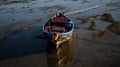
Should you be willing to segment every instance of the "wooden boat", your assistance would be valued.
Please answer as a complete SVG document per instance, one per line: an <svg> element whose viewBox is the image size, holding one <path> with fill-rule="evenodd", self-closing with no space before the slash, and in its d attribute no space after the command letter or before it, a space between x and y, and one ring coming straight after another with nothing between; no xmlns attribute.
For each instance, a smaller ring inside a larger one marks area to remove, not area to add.
<svg viewBox="0 0 120 67"><path fill-rule="evenodd" d="M42 29L45 35L45 36L49 37L52 42L57 45L58 45L64 42L65 41L69 40L71 37L74 29L74 25L72 21L63 14L61 13L57 13L56 15L51 18L44 24Z"/></svg>

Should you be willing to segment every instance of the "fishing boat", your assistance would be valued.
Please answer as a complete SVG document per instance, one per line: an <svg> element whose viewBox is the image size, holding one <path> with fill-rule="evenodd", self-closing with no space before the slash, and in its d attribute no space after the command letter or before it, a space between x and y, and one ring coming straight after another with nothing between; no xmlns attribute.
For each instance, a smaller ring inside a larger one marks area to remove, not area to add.
<svg viewBox="0 0 120 67"><path fill-rule="evenodd" d="M74 25L72 21L67 17L63 14L62 13L58 13L52 17L44 24L42 29L44 34L45 34L45 36L49 37L49 38L54 44L59 45L63 43L65 41L69 40L72 36L73 31L74 29Z"/></svg>

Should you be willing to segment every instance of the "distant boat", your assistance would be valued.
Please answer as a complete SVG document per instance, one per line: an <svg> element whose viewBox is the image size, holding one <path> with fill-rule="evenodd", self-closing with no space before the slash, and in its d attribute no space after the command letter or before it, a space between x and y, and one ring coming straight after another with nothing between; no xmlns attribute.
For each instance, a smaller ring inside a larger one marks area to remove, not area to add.
<svg viewBox="0 0 120 67"><path fill-rule="evenodd" d="M57 45L61 44L65 41L69 40L72 36L73 31L74 29L74 25L72 21L63 14L61 13L57 13L56 15L51 18L44 24L42 29L45 35L45 36L49 37L52 42Z"/></svg>

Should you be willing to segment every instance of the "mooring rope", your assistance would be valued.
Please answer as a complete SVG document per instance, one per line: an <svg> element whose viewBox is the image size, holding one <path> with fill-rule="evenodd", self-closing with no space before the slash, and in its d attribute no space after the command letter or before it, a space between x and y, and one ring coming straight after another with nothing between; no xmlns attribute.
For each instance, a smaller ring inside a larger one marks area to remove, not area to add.
<svg viewBox="0 0 120 67"><path fill-rule="evenodd" d="M67 15L77 13L85 11L96 8L106 5L112 3L117 3L114 1L112 2L104 3L100 3L100 4L95 6L83 9L78 10L71 12L66 13L63 15Z"/></svg>
<svg viewBox="0 0 120 67"><path fill-rule="evenodd" d="M75 11L63 14L66 15L77 13L89 10L89 9L93 9L99 7L100 7L100 5L96 5L98 6L95 6L88 8Z"/></svg>

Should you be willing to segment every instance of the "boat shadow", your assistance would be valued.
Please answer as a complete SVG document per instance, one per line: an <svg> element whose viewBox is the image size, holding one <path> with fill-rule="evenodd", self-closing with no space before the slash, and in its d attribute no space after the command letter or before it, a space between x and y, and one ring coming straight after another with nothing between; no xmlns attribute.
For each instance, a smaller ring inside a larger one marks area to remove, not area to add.
<svg viewBox="0 0 120 67"><path fill-rule="evenodd" d="M43 39L45 40L41 39L36 39L31 37L35 37L33 36L30 37L28 34L28 36L22 37L18 39L15 39L17 40L13 39L15 41L12 41L12 43L10 39L10 44L8 41L5 41L9 43L5 43L5 42L2 44L0 44L0 61L3 61L4 60L17 58L27 56L38 54L45 53L47 49L46 50L47 44L47 40ZM26 38L23 40L21 39ZM9 38L8 39L9 41Z"/></svg>
<svg viewBox="0 0 120 67"><path fill-rule="evenodd" d="M70 41L67 41L62 44L57 48L56 47L53 43L49 42L48 41L47 50L47 57L48 67L65 67L69 66L69 65L71 62L73 58L74 51L74 47L72 41L72 39L68 40Z"/></svg>

